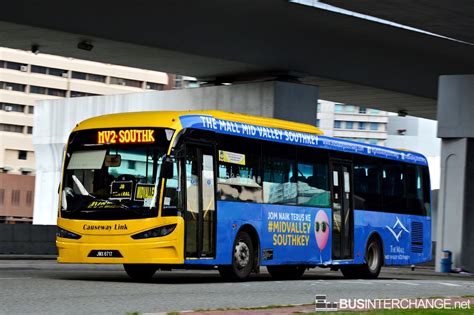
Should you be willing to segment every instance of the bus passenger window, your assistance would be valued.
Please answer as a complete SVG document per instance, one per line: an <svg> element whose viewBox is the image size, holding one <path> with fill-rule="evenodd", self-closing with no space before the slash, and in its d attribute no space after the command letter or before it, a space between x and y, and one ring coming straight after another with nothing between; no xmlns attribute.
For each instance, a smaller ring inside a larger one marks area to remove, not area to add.
<svg viewBox="0 0 474 315"><path fill-rule="evenodd" d="M383 211L381 192L380 187L380 174L378 161L373 158L356 156L354 159L354 170L353 174L354 180L354 197L355 209L361 210L378 211Z"/></svg>
<svg viewBox="0 0 474 315"><path fill-rule="evenodd" d="M297 168L299 176L297 178L298 205L318 207L330 207L330 195L328 185L328 167L326 163L321 163L307 164L299 163Z"/></svg>
<svg viewBox="0 0 474 315"><path fill-rule="evenodd" d="M260 171L260 145L256 142L250 140L245 142L245 146L242 140L234 139L236 138L227 136L220 141L218 149L217 195L219 200L250 202L260 203L263 201L262 182Z"/></svg>
<svg viewBox="0 0 474 315"><path fill-rule="evenodd" d="M406 171L405 164L392 162L394 163L384 164L382 168L382 183L383 203L384 211L403 214L407 214L406 191Z"/></svg>
<svg viewBox="0 0 474 315"><path fill-rule="evenodd" d="M275 204L282 204L293 205L297 204L297 174L295 174L296 163L296 151L294 146L276 144L272 143L264 143L263 148L263 164L264 174L263 185L264 195L263 199L264 203Z"/></svg>

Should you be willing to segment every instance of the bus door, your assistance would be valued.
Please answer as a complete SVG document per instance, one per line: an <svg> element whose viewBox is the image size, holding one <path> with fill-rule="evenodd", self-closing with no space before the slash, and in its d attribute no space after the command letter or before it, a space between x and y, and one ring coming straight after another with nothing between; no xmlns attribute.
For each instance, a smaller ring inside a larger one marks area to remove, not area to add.
<svg viewBox="0 0 474 315"><path fill-rule="evenodd" d="M334 260L343 259L353 259L353 203L352 180L352 165L350 162L340 161L331 161L330 166L331 177L332 209L332 257Z"/></svg>
<svg viewBox="0 0 474 315"><path fill-rule="evenodd" d="M215 257L215 229L216 217L215 186L215 161L214 156L215 148L212 144L194 143L186 143L183 165L184 172L185 194L186 198L185 205L185 254L187 258L196 258Z"/></svg>

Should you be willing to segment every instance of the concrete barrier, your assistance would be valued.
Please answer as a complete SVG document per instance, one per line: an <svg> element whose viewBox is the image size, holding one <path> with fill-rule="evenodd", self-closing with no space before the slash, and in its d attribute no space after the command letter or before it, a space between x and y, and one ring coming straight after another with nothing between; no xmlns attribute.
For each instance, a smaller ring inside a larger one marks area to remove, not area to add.
<svg viewBox="0 0 474 315"><path fill-rule="evenodd" d="M55 244L56 225L41 225L19 224L0 224L0 254L27 255L57 255L57 250Z"/></svg>

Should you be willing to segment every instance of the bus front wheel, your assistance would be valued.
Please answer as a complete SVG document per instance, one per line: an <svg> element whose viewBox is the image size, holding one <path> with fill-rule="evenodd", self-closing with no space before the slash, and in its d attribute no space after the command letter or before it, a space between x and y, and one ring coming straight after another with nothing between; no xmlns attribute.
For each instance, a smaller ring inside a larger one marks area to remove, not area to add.
<svg viewBox="0 0 474 315"><path fill-rule="evenodd" d="M155 265L151 264L124 264L124 268L128 276L135 280L140 281L147 281L151 279L156 272L157 268Z"/></svg>
<svg viewBox="0 0 474 315"><path fill-rule="evenodd" d="M341 271L346 278L376 279L377 278L381 270L383 263L383 253L382 246L380 242L377 238L371 238L368 243L365 255L365 263L360 265L355 265L341 266Z"/></svg>
<svg viewBox="0 0 474 315"><path fill-rule="evenodd" d="M222 277L227 280L236 281L243 281L248 279L253 268L253 263L255 259L254 247L251 239L248 233L241 230L237 235L233 245L233 249L232 264L219 266L219 272Z"/></svg>
<svg viewBox="0 0 474 315"><path fill-rule="evenodd" d="M291 265L281 266L275 265L277 266L267 266L267 270L272 277L272 278L280 280L294 280L298 279L302 277L306 269L306 267L305 266L297 265Z"/></svg>

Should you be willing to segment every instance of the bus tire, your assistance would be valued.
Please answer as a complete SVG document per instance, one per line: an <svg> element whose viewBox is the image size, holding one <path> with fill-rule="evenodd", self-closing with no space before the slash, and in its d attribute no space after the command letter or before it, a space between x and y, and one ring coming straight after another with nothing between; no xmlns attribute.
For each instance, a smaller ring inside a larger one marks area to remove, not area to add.
<svg viewBox="0 0 474 315"><path fill-rule="evenodd" d="M352 279L356 278L363 279L376 279L380 273L383 262L383 253L382 246L380 242L377 238L374 237L369 240L366 250L365 257L365 264L355 265L341 266L341 271L345 278L349 278Z"/></svg>
<svg viewBox="0 0 474 315"><path fill-rule="evenodd" d="M124 264L124 268L128 276L133 279L137 281L149 281L157 271L157 267L155 265L151 264Z"/></svg>
<svg viewBox="0 0 474 315"><path fill-rule="evenodd" d="M273 279L278 280L296 280L302 277L306 269L306 267L301 265L277 265L273 266L267 266L267 270Z"/></svg>
<svg viewBox="0 0 474 315"><path fill-rule="evenodd" d="M253 264L255 260L254 246L250 237L248 233L244 231L239 231L234 241L233 248L232 265L223 265L218 268L220 274L224 279L232 281L244 281L248 279L253 268Z"/></svg>

